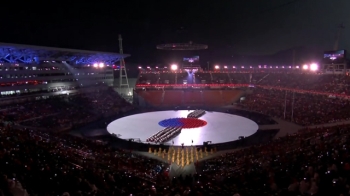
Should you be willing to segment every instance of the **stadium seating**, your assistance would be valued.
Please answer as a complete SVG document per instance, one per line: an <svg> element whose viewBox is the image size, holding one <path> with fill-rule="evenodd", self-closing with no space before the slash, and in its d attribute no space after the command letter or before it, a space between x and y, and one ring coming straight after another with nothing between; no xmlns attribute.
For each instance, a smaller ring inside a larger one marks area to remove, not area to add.
<svg viewBox="0 0 350 196"><path fill-rule="evenodd" d="M159 73L155 73L151 72L149 73L144 73L140 74L138 78L138 82L136 83L141 84L158 84L159 78Z"/></svg>
<svg viewBox="0 0 350 196"><path fill-rule="evenodd" d="M215 84L227 84L231 83L231 80L228 73L224 72L223 73L221 72L214 72L210 75L212 75L214 85Z"/></svg>
<svg viewBox="0 0 350 196"><path fill-rule="evenodd" d="M324 95L313 94L293 92L276 89L255 88L254 93L247 95L245 100L241 102L242 106L250 110L253 110L258 112L290 121L303 125L311 125L329 123L347 120L350 120L350 101L347 99L342 99L331 97Z"/></svg>
<svg viewBox="0 0 350 196"><path fill-rule="evenodd" d="M201 91L196 90L190 91L192 90L186 91L188 90L184 91L184 104L189 105L201 105L203 104L202 93Z"/></svg>
<svg viewBox="0 0 350 196"><path fill-rule="evenodd" d="M240 96L242 95L242 91L238 90L223 90L219 92L222 94L223 103L226 105L229 105L239 100Z"/></svg>
<svg viewBox="0 0 350 196"><path fill-rule="evenodd" d="M8 105L7 107L0 111L0 120L15 122L21 126L49 129L53 131L65 130L69 128L94 121L99 118L111 116L117 114L122 110L132 107L112 89L109 88L105 90L100 90L93 92L71 95L69 97L65 96L54 97L52 98L17 104Z"/></svg>
<svg viewBox="0 0 350 196"><path fill-rule="evenodd" d="M212 78L210 73L208 72L204 72L202 73L195 73L195 76L196 84L211 84L212 82Z"/></svg>
<svg viewBox="0 0 350 196"><path fill-rule="evenodd" d="M154 106L160 106L162 103L162 99L163 91L157 90L155 91L142 91L138 92L139 97L140 96L150 104Z"/></svg>
<svg viewBox="0 0 350 196"><path fill-rule="evenodd" d="M182 90L166 90L164 95L163 106L178 106L183 105L183 101L184 93Z"/></svg>
<svg viewBox="0 0 350 196"><path fill-rule="evenodd" d="M221 91L217 90L206 90L204 91L203 92L203 102L209 105L219 106L220 105L224 105L224 102L222 98Z"/></svg>
<svg viewBox="0 0 350 196"><path fill-rule="evenodd" d="M175 78L176 78L175 74L169 73L161 73L159 76L159 82L157 83L162 84L175 84Z"/></svg>
<svg viewBox="0 0 350 196"><path fill-rule="evenodd" d="M244 195L289 195L322 193L322 195L336 195L349 192L346 179L350 177L350 164L348 151L350 147L350 125L322 128L304 129L295 134L264 144L225 153L220 156L206 160L202 163L197 164L198 173L193 176L196 183L190 178L175 178L171 184L167 179L167 170L168 164L137 155L128 151L111 149L108 145L74 137L57 135L46 132L15 129L7 126L0 128L0 137L4 138L0 144L0 172L2 176L0 183L0 191L7 195L60 195L64 194L127 195L141 195L145 193L153 195L173 195L187 191L187 187L198 194L217 195L231 195L237 193Z"/></svg>
<svg viewBox="0 0 350 196"><path fill-rule="evenodd" d="M111 89L3 106L0 111L0 195L156 195L257 195L349 195L350 187L350 125L304 127L296 133L264 143L224 153L195 164L198 173L192 176L184 176L170 180L168 176L169 163L142 156L135 152L110 147L109 142L117 141L114 137L104 141L92 141L63 134L57 134L56 130L77 125L86 125L99 119L127 111L134 108ZM349 92L349 75L335 75L267 72L261 73L245 73L196 74L196 83L206 80L216 83L221 80L235 84L255 84L250 89L214 89L143 90L136 93L154 106L201 105L221 106L239 101L239 106L251 111L256 111L262 114L254 115L254 119L259 125L275 123L268 115L306 126L337 122L341 124L350 119L350 99L345 99ZM138 83L160 84L169 78L169 83L175 84L175 74L143 74ZM157 152L158 158L184 165L186 162L168 152L166 157L163 149ZM226 112L247 116L253 116L245 111L236 112L230 110ZM157 138L157 142L164 142L173 136L172 135ZM181 84L185 74L178 74L176 83ZM196 150L187 152L179 147L176 151L196 155ZM337 94L345 95L340 98ZM238 100L242 96L246 99Z"/></svg>
<svg viewBox="0 0 350 196"><path fill-rule="evenodd" d="M177 73L176 75L177 83L175 84L184 84L184 82L188 83L188 84L192 83L192 81L188 81L188 73L186 72L180 72L182 73Z"/></svg>

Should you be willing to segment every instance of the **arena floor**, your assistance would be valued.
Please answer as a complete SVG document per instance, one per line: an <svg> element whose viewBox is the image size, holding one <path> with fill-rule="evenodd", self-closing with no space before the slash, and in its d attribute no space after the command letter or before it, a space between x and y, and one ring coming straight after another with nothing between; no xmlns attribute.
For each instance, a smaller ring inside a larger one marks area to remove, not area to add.
<svg viewBox="0 0 350 196"><path fill-rule="evenodd" d="M132 139L146 143L147 138L161 130L170 123L174 123L181 121L186 126L195 128L183 128L180 134L168 142L164 143L166 145L172 145L172 141L176 145L181 145L182 143L186 146L195 145L203 145L203 142L210 141L214 144L238 140L241 135L247 137L254 134L258 129L258 125L253 121L244 117L225 113L215 112L208 112L197 120L195 119L189 122L188 119L183 119L192 111L186 110L179 110L177 111L162 111L143 113L129 116L118 119L110 123L107 127L107 131L112 134L113 133L122 139Z"/></svg>

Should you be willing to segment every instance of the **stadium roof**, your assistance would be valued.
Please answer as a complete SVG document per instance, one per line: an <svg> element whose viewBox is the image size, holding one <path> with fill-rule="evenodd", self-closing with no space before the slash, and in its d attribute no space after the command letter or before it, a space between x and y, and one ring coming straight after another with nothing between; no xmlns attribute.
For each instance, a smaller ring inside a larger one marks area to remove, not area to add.
<svg viewBox="0 0 350 196"><path fill-rule="evenodd" d="M6 43L0 43L0 62L17 63L32 63L42 61L65 61L70 62L76 64L91 64L97 62L103 62L107 64L112 64L120 60L121 57L125 58L131 56L127 54L120 55L122 54L117 53L103 52L82 50L72 49L59 48L38 46L25 45Z"/></svg>

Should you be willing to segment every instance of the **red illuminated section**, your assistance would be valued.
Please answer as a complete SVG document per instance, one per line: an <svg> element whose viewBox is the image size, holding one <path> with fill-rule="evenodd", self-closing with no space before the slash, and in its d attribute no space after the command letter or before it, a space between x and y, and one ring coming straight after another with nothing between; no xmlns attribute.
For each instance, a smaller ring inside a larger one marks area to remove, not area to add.
<svg viewBox="0 0 350 196"><path fill-rule="evenodd" d="M136 87L139 88L149 88L170 87L248 87L253 85L247 84L137 84Z"/></svg>
<svg viewBox="0 0 350 196"><path fill-rule="evenodd" d="M199 119L191 118L182 118L178 120L183 124L182 128L185 129L189 129L202 127L207 125L207 122L203 120Z"/></svg>

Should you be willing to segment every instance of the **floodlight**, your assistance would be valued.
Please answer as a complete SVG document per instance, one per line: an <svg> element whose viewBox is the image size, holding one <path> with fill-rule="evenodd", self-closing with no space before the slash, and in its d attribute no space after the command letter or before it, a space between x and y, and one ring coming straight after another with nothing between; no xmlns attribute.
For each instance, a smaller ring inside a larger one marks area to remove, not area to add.
<svg viewBox="0 0 350 196"><path fill-rule="evenodd" d="M97 65L99 64L95 63L94 62L93 67L97 68L99 66Z"/></svg>
<svg viewBox="0 0 350 196"><path fill-rule="evenodd" d="M305 64L304 66L303 64L303 69L306 70L309 68L307 64Z"/></svg>
<svg viewBox="0 0 350 196"><path fill-rule="evenodd" d="M104 63L100 63L99 66L101 68L105 67L104 66Z"/></svg>
<svg viewBox="0 0 350 196"><path fill-rule="evenodd" d="M178 68L179 67L175 64L174 64L172 65L171 66L171 70L177 70Z"/></svg>
<svg viewBox="0 0 350 196"><path fill-rule="evenodd" d="M220 69L220 66L219 65L215 65L214 69L215 68L216 69Z"/></svg>
<svg viewBox="0 0 350 196"><path fill-rule="evenodd" d="M311 65L310 63L310 69L311 71L315 71L318 70L318 65L316 63L312 63Z"/></svg>
<svg viewBox="0 0 350 196"><path fill-rule="evenodd" d="M225 66L224 65L224 69L227 69L229 67Z"/></svg>

